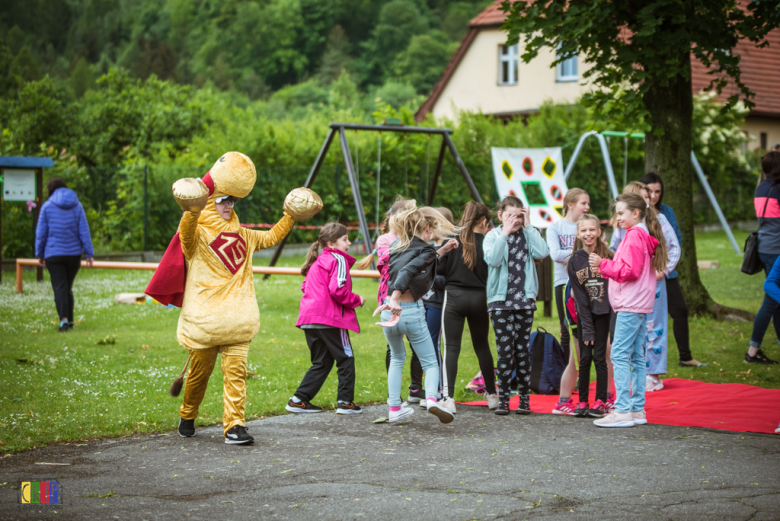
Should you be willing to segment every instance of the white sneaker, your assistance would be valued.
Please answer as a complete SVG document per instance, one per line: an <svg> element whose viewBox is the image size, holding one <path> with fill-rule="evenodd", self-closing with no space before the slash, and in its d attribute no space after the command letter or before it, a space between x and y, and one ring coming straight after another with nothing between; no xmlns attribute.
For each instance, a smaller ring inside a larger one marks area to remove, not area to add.
<svg viewBox="0 0 780 521"><path fill-rule="evenodd" d="M453 415L457 413L456 409L456 405L453 399L448 397L439 402L439 405L444 408L448 411L453 414Z"/></svg>
<svg viewBox="0 0 780 521"><path fill-rule="evenodd" d="M593 422L597 427L633 427L635 424L632 413L623 413L613 412L606 416Z"/></svg>
<svg viewBox="0 0 780 521"><path fill-rule="evenodd" d="M425 399L421 399L423 400L420 400L419 405L422 409L427 409L429 400Z"/></svg>
<svg viewBox="0 0 780 521"><path fill-rule="evenodd" d="M652 392L660 390L664 388L663 382L660 378L649 375L647 375L646 380L646 392Z"/></svg>
<svg viewBox="0 0 780 521"><path fill-rule="evenodd" d="M443 423L451 423L454 419L454 415L448 410L438 404L431 401L427 408L428 412L434 415Z"/></svg>
<svg viewBox="0 0 780 521"><path fill-rule="evenodd" d="M395 422L401 420L410 416L414 413L414 409L402 406L400 410L396 411L389 411L389 415L388 420L390 422Z"/></svg>
<svg viewBox="0 0 780 521"><path fill-rule="evenodd" d="M635 425L643 425L648 423L646 417L646 413L643 409L643 411L637 412L633 412L631 413Z"/></svg>
<svg viewBox="0 0 780 521"><path fill-rule="evenodd" d="M487 394L487 398L488 406L489 410L495 410L498 406L499 402L499 398L497 394Z"/></svg>

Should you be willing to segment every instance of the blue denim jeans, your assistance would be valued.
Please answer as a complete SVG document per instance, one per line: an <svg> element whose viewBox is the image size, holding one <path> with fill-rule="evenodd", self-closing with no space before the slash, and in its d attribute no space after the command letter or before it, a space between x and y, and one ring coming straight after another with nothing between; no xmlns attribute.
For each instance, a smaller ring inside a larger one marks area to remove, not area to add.
<svg viewBox="0 0 780 521"><path fill-rule="evenodd" d="M617 312L614 337L611 354L614 374L614 382L616 393L615 410L620 413L643 411L645 403L646 375L644 344L646 332L646 314L623 312Z"/></svg>
<svg viewBox="0 0 780 521"><path fill-rule="evenodd" d="M770 322L773 322L778 340L780 343L780 305L767 294L765 294L763 303L756 316L750 342L750 346L760 347L765 334ZM777 255L758 253L765 266L765 272L767 277L778 257Z"/></svg>
<svg viewBox="0 0 780 521"><path fill-rule="evenodd" d="M402 402L400 396L402 372L406 356L406 352L403 337L407 337L412 348L418 356L425 375L424 383L426 398L436 399L439 383L439 367L433 343L427 325L424 304L420 301L412 303L400 303L402 311L399 322L393 326L383 328L391 353L391 358L388 373L388 406L400 406ZM383 311L380 316L383 322L391 319L393 314L389 311Z"/></svg>

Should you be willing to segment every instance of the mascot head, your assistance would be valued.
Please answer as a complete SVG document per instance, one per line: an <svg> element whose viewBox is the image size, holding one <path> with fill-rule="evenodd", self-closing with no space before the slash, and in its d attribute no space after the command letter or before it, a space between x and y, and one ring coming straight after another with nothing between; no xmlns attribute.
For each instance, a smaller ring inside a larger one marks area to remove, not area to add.
<svg viewBox="0 0 780 521"><path fill-rule="evenodd" d="M210 198L229 196L244 198L250 194L256 182L256 171L255 166L249 157L239 152L226 152L214 164L207 175L202 179L209 189Z"/></svg>

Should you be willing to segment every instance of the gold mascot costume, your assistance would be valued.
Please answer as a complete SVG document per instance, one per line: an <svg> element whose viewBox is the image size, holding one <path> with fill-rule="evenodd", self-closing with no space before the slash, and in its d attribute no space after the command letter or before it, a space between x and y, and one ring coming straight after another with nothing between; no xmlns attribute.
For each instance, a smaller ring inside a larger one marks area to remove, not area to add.
<svg viewBox="0 0 780 521"><path fill-rule="evenodd" d="M189 351L190 364L180 412L180 435L185 436L194 434L194 424L218 355L221 354L221 368L224 380L223 408L223 429L226 443L248 443L253 439L244 432L239 438L227 432L237 426L245 427L247 358L249 345L259 330L259 312L253 283L252 256L254 252L277 245L292 229L295 221L309 218L322 208L322 202L312 190L299 188L290 193L285 201L285 216L269 231L256 231L241 227L236 212L231 210L230 220L225 220L216 210L216 200L226 196L247 197L256 183L256 169L249 157L237 152L228 152L217 161L204 179L181 179L173 185L174 197L184 211L179 227L178 237L185 264L186 281L179 301L171 300L182 307L178 323L177 338L181 346ZM191 434L182 429L183 422L191 425ZM168 251L178 250L175 237Z"/></svg>

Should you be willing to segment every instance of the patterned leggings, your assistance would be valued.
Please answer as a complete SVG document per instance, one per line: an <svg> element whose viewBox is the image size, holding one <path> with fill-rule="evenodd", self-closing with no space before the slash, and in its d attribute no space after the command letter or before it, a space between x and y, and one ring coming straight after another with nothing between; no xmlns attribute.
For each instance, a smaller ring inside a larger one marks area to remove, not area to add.
<svg viewBox="0 0 780 521"><path fill-rule="evenodd" d="M519 394L521 398L528 398L530 391L530 378L531 372L529 342L534 316L534 310L496 310L490 312L491 319L496 337L496 344L498 361L497 374L500 386L499 397L501 401L508 401L511 393L510 387L512 378L512 373L516 370Z"/></svg>

